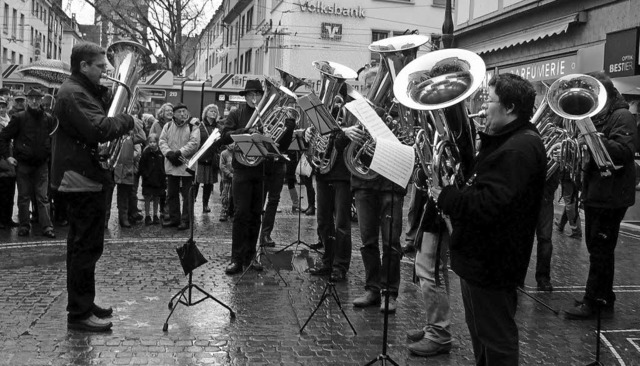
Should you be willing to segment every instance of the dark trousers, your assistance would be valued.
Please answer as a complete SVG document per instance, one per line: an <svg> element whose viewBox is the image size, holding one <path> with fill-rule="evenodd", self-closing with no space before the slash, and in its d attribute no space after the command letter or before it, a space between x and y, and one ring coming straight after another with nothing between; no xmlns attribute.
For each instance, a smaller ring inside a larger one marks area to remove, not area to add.
<svg viewBox="0 0 640 366"><path fill-rule="evenodd" d="M620 224L626 212L627 208L622 208L610 209L585 206L585 240L590 256L590 264L585 293L584 300L588 302L593 300L602 299L606 301L608 306L613 306L616 299L613 289L613 284L615 265L614 253L616 248Z"/></svg>
<svg viewBox="0 0 640 366"><path fill-rule="evenodd" d="M397 297L400 283L400 266L401 252L400 237L402 229L402 217L403 195L368 189L359 189L354 192L358 217L358 222L362 243L361 253L365 271L365 289L376 292L388 287L390 296ZM379 238L381 234L382 240L382 260L380 257ZM392 229L390 224L391 218L393 222Z"/></svg>
<svg viewBox="0 0 640 366"><path fill-rule="evenodd" d="M465 318L470 334L477 366L517 366L519 355L518 330L515 321L515 315L517 307L517 296L516 289L506 290L496 290L483 288L473 285L461 278L461 289L463 302L465 310Z"/></svg>
<svg viewBox="0 0 640 366"><path fill-rule="evenodd" d="M307 199L308 207L306 208L312 207L316 208L316 193L313 184L313 175L309 177L302 175L301 174L300 179L301 184L305 186L307 195ZM300 197L300 203L302 198L303 197Z"/></svg>
<svg viewBox="0 0 640 366"><path fill-rule="evenodd" d="M89 318L95 298L95 270L96 264L103 252L104 240L104 231L106 196L105 191L100 192L88 192L66 193L68 219L69 223L69 230L67 240L67 279L68 301L67 309L69 320Z"/></svg>
<svg viewBox="0 0 640 366"><path fill-rule="evenodd" d="M24 228L31 228L29 206L32 202L35 194L38 210L38 220L42 228L43 232L48 228L52 228L52 224L50 216L50 208L48 196L48 164L44 163L38 166L31 166L23 164L19 164L16 170L16 179L18 191L18 205L20 226Z"/></svg>
<svg viewBox="0 0 640 366"><path fill-rule="evenodd" d="M317 183L318 202L317 211L317 217L318 231L322 242L325 243L325 250L322 257L322 265L325 267L331 267L344 273L348 272L350 265L352 247L351 234L351 194L349 181L325 181L318 178Z"/></svg>
<svg viewBox="0 0 640 366"><path fill-rule="evenodd" d="M8 223L12 221L14 201L13 200L15 194L16 182L16 177L0 177L0 224L4 224Z"/></svg>
<svg viewBox="0 0 640 366"><path fill-rule="evenodd" d="M537 254L535 278L538 283L542 281L550 281L551 277L550 273L552 253L553 253L552 236L554 212L554 195L559 183L560 177L559 172L555 172L545 183L543 193L543 197L541 205L536 228L537 246Z"/></svg>
<svg viewBox="0 0 640 366"><path fill-rule="evenodd" d="M411 188L411 196L409 204L408 221L409 228L406 232L405 240L408 245L413 245L417 248L421 247L422 237L422 231L420 230L420 224L425 205L428 199L428 193L418 189L412 183Z"/></svg>
<svg viewBox="0 0 640 366"><path fill-rule="evenodd" d="M256 252L256 246L259 235L263 203L262 166L252 168L240 169L235 169L232 183L234 210L234 218L232 230L232 261L241 264L248 265L252 259Z"/></svg>
<svg viewBox="0 0 640 366"><path fill-rule="evenodd" d="M118 217L121 221L129 218L131 215L133 207L130 206L130 199L133 186L128 184L117 184L117 201Z"/></svg>
<svg viewBox="0 0 640 366"><path fill-rule="evenodd" d="M167 178L168 186L167 199L167 203L169 210L170 223L176 223L180 222L185 223L189 223L189 203L190 205L189 191L193 182L193 176L173 176L169 175ZM180 195L182 199L182 212L180 208Z"/></svg>
<svg viewBox="0 0 640 366"><path fill-rule="evenodd" d="M267 198L267 202L264 215L260 237L270 236L275 224L275 218L280 199L282 188L284 184L284 179L286 171L286 166L284 161L277 161L273 163L273 168L269 174L265 178L265 186Z"/></svg>

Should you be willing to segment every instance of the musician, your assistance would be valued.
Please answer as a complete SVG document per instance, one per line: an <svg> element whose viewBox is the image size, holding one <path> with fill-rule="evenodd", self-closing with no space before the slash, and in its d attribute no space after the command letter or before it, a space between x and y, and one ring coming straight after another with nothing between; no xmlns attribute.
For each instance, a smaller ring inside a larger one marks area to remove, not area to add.
<svg viewBox="0 0 640 366"><path fill-rule="evenodd" d="M493 77L489 82L489 96L484 105L487 115L485 132L480 134L481 146L473 164L465 186L461 188L451 185L442 189L432 188L431 193L442 212L450 217L453 228L450 245L452 269L460 276L462 296L465 309L465 316L471 338L477 365L517 365L519 356L518 331L515 321L515 314L517 306L517 286L525 277L532 248L536 224L541 202L546 172L546 153L539 134L531 122L536 92L529 82L514 74L501 74Z"/></svg>
<svg viewBox="0 0 640 366"><path fill-rule="evenodd" d="M103 319L112 315L112 308L104 308L95 304L95 266L103 251L106 192L105 188L113 184L112 176L109 171L101 168L97 156L98 144L113 140L128 133L134 126L134 118L125 112L108 118L109 95L108 89L100 84L101 75L106 71L108 65L104 49L93 43L80 43L73 47L71 57L71 76L63 83L58 92L54 113L60 124L53 138L52 188L64 193L68 203L69 234L67 240L67 252L68 328L99 332L108 331L113 323Z"/></svg>
<svg viewBox="0 0 640 366"><path fill-rule="evenodd" d="M234 216L232 232L232 246L231 261L224 271L229 275L241 272L244 265L260 272L263 268L261 264L257 261L252 260L256 252L256 245L259 238L262 208L268 187L264 187L263 195L263 175L268 176L272 173L274 166L273 161L266 160L256 166L250 167L243 165L235 159L232 164L234 171L232 184L234 211ZM214 145L218 146L227 145L233 142L231 135L255 132L246 126L260 101L264 93L261 82L256 79L248 81L240 95L245 97L246 104L230 113L226 119L221 138ZM288 118L285 122L285 131L279 143L279 150L286 151L291 142L295 121ZM265 179L265 186L269 180Z"/></svg>
<svg viewBox="0 0 640 366"><path fill-rule="evenodd" d="M613 291L613 282L615 266L614 255L620 225L628 207L635 203L635 172L634 157L637 130L634 117L628 110L629 106L614 86L610 78L600 71L592 75L603 84L607 92L607 102L602 111L591 119L597 131L602 134L602 141L614 164L621 167L612 171L610 176L603 175L593 160L586 162L583 194L585 218L585 239L589 255L590 265L583 301L578 301L565 311L566 319L588 319L596 316L597 300L604 300L602 307L606 316L612 315L616 297Z"/></svg>
<svg viewBox="0 0 640 366"><path fill-rule="evenodd" d="M334 165L327 173L322 174L318 172L316 176L317 206L317 219L318 233L320 238L319 243L323 243L325 250L322 256L322 261L320 265L309 270L311 275L330 275L331 281L338 282L344 281L350 266L352 246L351 233L351 174L344 162L343 153L349 142L346 133L347 127L343 127L343 131L338 132L334 138L334 147L337 153ZM338 116L341 104L338 100L332 112L334 119ZM312 126L305 130L305 140L310 141ZM358 127L349 127L354 130Z"/></svg>

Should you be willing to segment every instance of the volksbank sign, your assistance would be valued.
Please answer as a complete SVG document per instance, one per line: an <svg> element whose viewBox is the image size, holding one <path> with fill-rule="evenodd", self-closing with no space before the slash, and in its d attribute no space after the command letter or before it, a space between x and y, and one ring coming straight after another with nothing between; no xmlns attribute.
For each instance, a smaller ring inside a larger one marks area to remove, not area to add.
<svg viewBox="0 0 640 366"><path fill-rule="evenodd" d="M343 16L350 17L354 17L365 18L365 9L359 6L357 7L341 7L336 4L328 5L320 1L312 2L306 1L308 2L302 3L300 0L298 4L300 6L301 12L317 13L322 14Z"/></svg>

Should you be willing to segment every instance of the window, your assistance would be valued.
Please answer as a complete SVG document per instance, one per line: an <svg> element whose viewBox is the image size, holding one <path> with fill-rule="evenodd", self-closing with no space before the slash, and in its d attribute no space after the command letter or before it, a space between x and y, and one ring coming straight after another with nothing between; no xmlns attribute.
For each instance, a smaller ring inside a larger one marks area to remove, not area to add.
<svg viewBox="0 0 640 366"><path fill-rule="evenodd" d="M372 30L372 42L373 42L390 37L389 36L389 31ZM380 57L379 53L375 52L371 52L371 60L374 61L374 60L378 62L380 61Z"/></svg>
<svg viewBox="0 0 640 366"><path fill-rule="evenodd" d="M25 35L24 29L25 31L25 18L24 14L21 14L20 17L20 39L23 43L24 41L25 37L24 33Z"/></svg>
<svg viewBox="0 0 640 366"><path fill-rule="evenodd" d="M12 33L11 33L13 38L16 38L17 36L18 18L17 14L18 14L16 9L13 9L13 20Z"/></svg>
<svg viewBox="0 0 640 366"><path fill-rule="evenodd" d="M32 0L31 3L31 13L32 15L36 15L36 5L35 0Z"/></svg>
<svg viewBox="0 0 640 366"><path fill-rule="evenodd" d="M241 18L240 29L240 37L244 36L245 32L245 17L244 14Z"/></svg>
<svg viewBox="0 0 640 366"><path fill-rule="evenodd" d="M4 48L3 46L3 50L2 59L4 64L8 63L8 52L7 48Z"/></svg>
<svg viewBox="0 0 640 366"><path fill-rule="evenodd" d="M433 4L434 6L438 6L445 7L446 5L446 0L433 0ZM452 0L452 8L455 8L455 0Z"/></svg>
<svg viewBox="0 0 640 366"><path fill-rule="evenodd" d="M16 53L17 52L13 51L11 53L11 64L15 64L16 62Z"/></svg>
<svg viewBox="0 0 640 366"><path fill-rule="evenodd" d="M35 42L34 29L32 25L31 27L30 44L31 45L33 46Z"/></svg>
<svg viewBox="0 0 640 366"><path fill-rule="evenodd" d="M239 64L237 69L236 70L237 73L243 73L244 65L244 55L240 55Z"/></svg>
<svg viewBox="0 0 640 366"><path fill-rule="evenodd" d="M252 53L252 51L250 48L245 54L245 68L244 73L246 74L250 74L251 72Z"/></svg>
<svg viewBox="0 0 640 366"><path fill-rule="evenodd" d="M9 19L9 8L8 4L5 4L4 9L4 22L3 31L5 34L8 33Z"/></svg>
<svg viewBox="0 0 640 366"><path fill-rule="evenodd" d="M266 16L266 0L258 0L257 7L257 24L260 24L265 20Z"/></svg>
<svg viewBox="0 0 640 366"><path fill-rule="evenodd" d="M19 64L22 65L24 60L23 57L23 56L21 53L19 56Z"/></svg>
<svg viewBox="0 0 640 366"><path fill-rule="evenodd" d="M252 25L253 11L253 7L252 7L247 11L246 16L246 33L248 33L252 31Z"/></svg>

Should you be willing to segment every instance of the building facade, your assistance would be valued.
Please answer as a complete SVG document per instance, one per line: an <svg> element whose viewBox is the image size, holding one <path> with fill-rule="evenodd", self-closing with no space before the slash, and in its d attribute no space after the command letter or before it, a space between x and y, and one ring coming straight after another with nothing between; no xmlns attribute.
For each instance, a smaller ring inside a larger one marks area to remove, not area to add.
<svg viewBox="0 0 640 366"><path fill-rule="evenodd" d="M549 0L545 1L523 0L459 0L455 12L455 46L471 50L479 54L486 61L488 75L509 72L516 73L533 82L541 99L548 85L561 76L576 73L586 73L603 70L608 73L621 93L631 100L639 93L640 82L638 56L640 7L637 1L595 0Z"/></svg>

